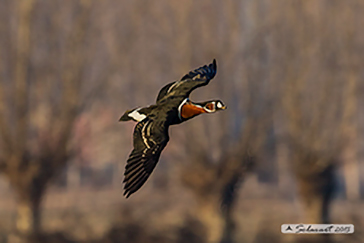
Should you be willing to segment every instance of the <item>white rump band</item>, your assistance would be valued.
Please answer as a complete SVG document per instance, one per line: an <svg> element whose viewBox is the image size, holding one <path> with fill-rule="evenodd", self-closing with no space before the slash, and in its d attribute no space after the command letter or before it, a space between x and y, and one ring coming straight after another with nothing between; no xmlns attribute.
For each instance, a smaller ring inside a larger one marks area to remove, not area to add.
<svg viewBox="0 0 364 243"><path fill-rule="evenodd" d="M128 114L128 116L135 120L139 122L145 119L146 117L146 115L142 114L141 115L138 111L142 108L139 108L137 109L132 112Z"/></svg>

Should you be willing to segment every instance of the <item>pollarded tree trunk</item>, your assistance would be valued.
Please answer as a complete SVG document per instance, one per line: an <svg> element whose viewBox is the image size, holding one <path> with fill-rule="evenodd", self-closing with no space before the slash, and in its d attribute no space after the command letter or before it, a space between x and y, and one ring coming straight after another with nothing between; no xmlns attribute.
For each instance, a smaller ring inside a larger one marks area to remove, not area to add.
<svg viewBox="0 0 364 243"><path fill-rule="evenodd" d="M335 166L332 164L328 165L319 172L314 172L314 171L310 174L297 173L298 187L299 193L302 199L303 204L306 214L306 223L315 224L330 223L330 207L335 187Z"/></svg>
<svg viewBox="0 0 364 243"><path fill-rule="evenodd" d="M222 195L222 208L221 208L225 226L224 227L223 235L221 241L221 243L231 243L235 242L235 220L233 216L234 208L236 200L237 194L235 190L238 186L241 179L241 175L236 174L235 176L231 178L230 182L226 184L223 190Z"/></svg>
<svg viewBox="0 0 364 243"><path fill-rule="evenodd" d="M220 211L219 199L216 197L208 197L202 198L202 197L197 199L198 203L195 211L195 215L198 219L204 226L206 231L207 243L219 243L223 235L224 223L224 219Z"/></svg>
<svg viewBox="0 0 364 243"><path fill-rule="evenodd" d="M253 164L253 159L249 156L239 156L243 159L226 159L224 163L218 164L206 163L207 159L202 157L195 160L199 162L191 164L188 168L182 170L182 181L193 193L197 203L195 215L206 228L207 238L207 242L212 243L231 243L235 242L235 220L233 215L235 202L237 197L237 189L242 180L246 171L250 169Z"/></svg>
<svg viewBox="0 0 364 243"><path fill-rule="evenodd" d="M235 220L232 213L233 212L232 207L231 205L227 206L225 207L227 208L223 208L223 212L224 226L223 234L222 236L221 243L234 243L235 241L235 231L236 227Z"/></svg>
<svg viewBox="0 0 364 243"><path fill-rule="evenodd" d="M19 199L18 202L17 209L16 228L18 232L22 235L27 236L40 233L41 229L41 224L40 226L41 218L40 199Z"/></svg>
<svg viewBox="0 0 364 243"><path fill-rule="evenodd" d="M330 223L330 208L335 187L335 178L334 180L335 167L335 163L329 163L319 171L314 171L318 168L313 169L303 170L296 172L298 185L298 191L303 204L305 215L305 224L326 224ZM297 242L313 243L316 242L328 243L332 242L330 235L320 234L322 235L304 235L298 238L297 237ZM314 165L308 166L306 168L318 166L319 162Z"/></svg>
<svg viewBox="0 0 364 243"><path fill-rule="evenodd" d="M57 162L54 166L51 161L43 158L30 156L28 152L27 154L19 158L17 156L13 156L14 160L10 160L6 170L4 171L9 180L10 184L14 190L17 201L16 230L19 235L26 238L33 235L38 235L41 231L41 204L44 193L50 180L54 175L58 168L62 163L57 161L57 156L53 157ZM63 161L67 157L62 157L59 161Z"/></svg>
<svg viewBox="0 0 364 243"><path fill-rule="evenodd" d="M224 224L224 220L221 213L221 196L219 188L220 188L220 182L216 175L216 168L212 165L206 162L206 158L202 157L199 157L195 160L200 162L191 164L191 167L182 168L181 177L183 184L189 188L193 194L196 201L196 206L194 210L194 216L201 222L205 229L207 241L209 243L218 243L221 239L223 232Z"/></svg>
<svg viewBox="0 0 364 243"><path fill-rule="evenodd" d="M31 175L23 175L13 176L15 180L11 180L14 189L16 193L17 199L18 204L17 204L16 227L17 232L22 236L29 237L27 236L36 235L41 233L41 204L45 189L49 181L50 177L40 177L37 175ZM21 177L25 178L27 177L32 181L18 179Z"/></svg>
<svg viewBox="0 0 364 243"><path fill-rule="evenodd" d="M237 176L228 183L225 187L222 193L212 193L208 195L203 195L196 196L197 200L197 205L195 214L200 221L204 224L206 228L207 238L207 242L216 243L231 243L235 242L235 220L233 215L236 198L237 195L234 189L237 185L240 178ZM214 186L218 187L217 185Z"/></svg>

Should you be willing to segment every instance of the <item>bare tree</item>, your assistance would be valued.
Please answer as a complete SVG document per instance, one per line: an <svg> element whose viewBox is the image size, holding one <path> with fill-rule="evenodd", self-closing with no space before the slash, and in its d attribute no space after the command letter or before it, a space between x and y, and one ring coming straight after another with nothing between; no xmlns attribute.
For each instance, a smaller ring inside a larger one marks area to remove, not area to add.
<svg viewBox="0 0 364 243"><path fill-rule="evenodd" d="M358 0L336 1L329 0L273 1L264 0L190 1L91 1L33 0L15 1L3 0L0 12L0 68L0 169L14 188L19 202L17 225L19 231L26 233L40 231L40 207L43 195L51 179L65 167L78 145L91 150L98 147L88 155L100 164L109 160L121 162L121 157L129 154L131 123L124 126L117 126L118 115L129 107L152 104L160 87L190 69L216 58L218 62L218 74L208 86L193 93L191 99L198 101L219 98L229 107L226 111L212 115L204 115L170 130L172 141L163 155L179 163L159 163L161 174L167 178L161 184L168 189L167 181L177 173L180 180L194 200L194 214L205 226L209 242L234 242L236 233L235 206L239 197L239 188L252 164L259 163L260 167L291 166L309 223L328 222L330 218L330 206L335 188L335 171L343 164L348 198L356 199L360 195L357 153L360 138L358 117L360 101L358 91L362 84L361 69L364 35L358 30L362 25L360 16L363 5ZM81 110L98 95L99 86L87 94L99 81L108 83L108 96L104 96L101 103L82 117L90 125L93 134L84 138L93 144L75 143L72 137ZM268 152L264 146L268 143L279 154L284 154L286 161L266 159ZM107 110L110 121L115 111L115 125L106 130L99 110ZM295 185L284 178L279 183L281 188ZM100 78L99 72L108 72L108 79ZM266 135L278 130L271 141Z"/></svg>
<svg viewBox="0 0 364 243"><path fill-rule="evenodd" d="M218 64L218 74L209 86L199 92L201 97L206 99L211 98L211 93L220 98L227 104L228 110L214 116L199 117L185 125L177 131L171 131L184 142L176 147L180 148L173 151L176 159L181 161L180 172L182 183L189 189L196 200L196 206L194 214L205 226L207 231L208 242L234 242L235 236L235 228L234 207L237 201L239 188L266 138L265 136L270 120L269 89L266 74L262 72L263 65L256 62L251 64L247 60L253 57L264 58L264 49L256 43L261 43L260 33L251 38L247 48L242 48L242 25L238 17L242 5L232 1L222 4L219 14L232 17L225 23L224 30L227 31L220 34L228 39L221 39L226 56ZM205 24L206 29L204 33L207 41L216 31L213 27ZM205 38L200 36L198 27L192 35L195 38ZM208 23L213 26L219 23Z"/></svg>
<svg viewBox="0 0 364 243"><path fill-rule="evenodd" d="M286 141L290 150L292 164L297 180L298 190L307 214L307 222L314 223L326 223L330 221L330 206L335 188L335 171L341 163L342 154L348 141L354 142L348 133L348 128L355 119L355 93L353 89L359 73L356 67L360 63L357 55L354 50L359 45L358 41L363 37L356 35L355 27L348 28L337 22L337 15L342 14L342 17L354 23L350 16L355 16L354 3L343 6L339 2L329 5L311 1L292 3L287 4L282 1L280 6L285 9L284 14L272 12L271 23L275 31L271 31L270 46L270 52L273 58L272 70L274 82L281 83L278 97L281 96L281 105L277 107L277 112L282 112L286 126L287 137ZM324 17L319 13L329 10L330 17ZM333 28L327 28L323 26L336 26ZM348 37L337 40L343 35ZM327 31L322 31L323 27Z"/></svg>
<svg viewBox="0 0 364 243"><path fill-rule="evenodd" d="M2 40L3 54L1 60L2 73L0 83L0 105L1 171L10 182L16 193L18 204L16 227L19 232L26 235L41 232L41 201L48 184L55 175L64 168L73 152L69 147L69 143L72 136L73 125L80 110L81 87L85 62L85 48L86 26L90 10L90 1L81 1L76 5L72 3L62 4L58 2L48 7L45 1L25 0L8 3L9 21L16 23L14 28L10 24L2 30ZM63 25L64 17L70 24L70 29ZM70 15L69 7L77 12ZM41 25L42 21L46 22L50 25ZM64 38L57 38L57 34Z"/></svg>

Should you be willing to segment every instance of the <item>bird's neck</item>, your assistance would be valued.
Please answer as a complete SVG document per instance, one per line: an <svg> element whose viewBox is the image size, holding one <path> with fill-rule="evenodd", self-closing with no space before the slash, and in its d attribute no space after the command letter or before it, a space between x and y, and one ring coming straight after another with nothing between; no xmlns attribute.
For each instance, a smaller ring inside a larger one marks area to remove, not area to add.
<svg viewBox="0 0 364 243"><path fill-rule="evenodd" d="M181 120L185 120L190 119L200 114L205 113L206 113L206 110L201 106L200 105L193 102L188 99L185 99L181 104L179 108L179 116Z"/></svg>

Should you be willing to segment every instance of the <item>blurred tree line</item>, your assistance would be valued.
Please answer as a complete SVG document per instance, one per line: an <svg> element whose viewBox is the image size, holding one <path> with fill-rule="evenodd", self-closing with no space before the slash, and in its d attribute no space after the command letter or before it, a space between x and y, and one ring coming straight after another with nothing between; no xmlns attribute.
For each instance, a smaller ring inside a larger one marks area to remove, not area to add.
<svg viewBox="0 0 364 243"><path fill-rule="evenodd" d="M334 0L286 0L166 1L92 1L0 0L0 162L0 170L15 191L18 204L16 230L24 236L41 233L41 203L48 186L66 168L72 168L82 156L101 161L114 161L124 167L131 145L132 124L123 126L115 124L119 115L129 107L143 106L153 103L160 88L166 83L181 77L191 69L207 63L215 57L218 62L218 74L208 87L194 92L191 98L197 101L220 97L229 108L225 112L210 116L206 115L171 129L171 140L153 177L162 181L163 193L179 193L168 189L174 183L180 183L194 199L194 216L205 228L206 242L234 242L238 228L234 216L239 197L239 190L248 173L258 173L263 180L276 184L281 197L286 198L290 191L296 189L305 210L305 223L330 223L330 207L340 177L344 179L346 199L360 200L362 165L359 161L363 139L362 90L363 92L364 35L360 30L364 23L364 4L359 0L338 1ZM286 173L293 174L294 184L288 177ZM85 152L89 145L97 149ZM81 130L90 125L90 132Z"/></svg>

